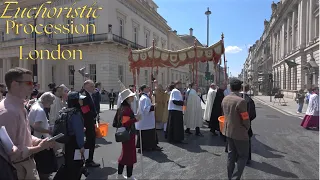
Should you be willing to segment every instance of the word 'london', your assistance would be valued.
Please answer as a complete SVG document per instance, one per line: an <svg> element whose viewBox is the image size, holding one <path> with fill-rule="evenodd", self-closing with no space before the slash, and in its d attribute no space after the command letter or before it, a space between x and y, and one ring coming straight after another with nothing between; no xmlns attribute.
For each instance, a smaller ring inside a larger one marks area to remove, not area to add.
<svg viewBox="0 0 320 180"><path fill-rule="evenodd" d="M26 34L44 34L44 33L48 35L53 34L88 34L92 35L96 34L96 28L95 24L79 25L78 26L73 24L72 20L70 24L45 24L47 25L39 24L34 25L33 23L23 25L25 24L16 23L16 21L11 19L27 18L30 19L38 18L49 19L57 19L63 16L67 19L84 18L100 18L97 15L97 11L102 10L102 7L96 7L96 2L89 7L86 4L82 7L73 7L76 3L76 2L69 7L56 7L48 8L44 6L48 4L52 4L52 2L48 1L42 4L38 7L26 8L22 8L18 6L19 2L8 2L3 2L6 6L3 12L0 17L0 19L8 19L6 24L7 26L6 34L10 34L10 28L17 36L20 32L24 32ZM65 50L61 51L61 46L59 43L56 48L58 49L51 52L48 50L34 50L29 52L27 59L51 59L56 60L61 58L65 60L70 59L76 59L76 52L79 52L80 58L78 59L82 60L82 50L71 50L73 51ZM24 58L23 57L23 48L24 47L20 46L20 59ZM8 12L14 11L15 10L12 17ZM17 7L16 9L12 9L11 6ZM43 29L43 31L39 31L39 29ZM46 57L43 56L46 52ZM47 29L50 28L50 31ZM34 54L34 57L31 55ZM22 28L21 30L18 28Z"/></svg>

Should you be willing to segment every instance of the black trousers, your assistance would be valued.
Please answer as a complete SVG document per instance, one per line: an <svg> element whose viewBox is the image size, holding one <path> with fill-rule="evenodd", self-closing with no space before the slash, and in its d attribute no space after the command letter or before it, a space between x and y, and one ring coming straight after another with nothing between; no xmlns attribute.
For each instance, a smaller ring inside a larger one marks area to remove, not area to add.
<svg viewBox="0 0 320 180"><path fill-rule="evenodd" d="M133 165L131 166L126 166L127 170L127 178L130 178L132 176L133 170ZM118 173L119 175L123 173L124 167L124 165L121 165L119 162L118 167Z"/></svg>
<svg viewBox="0 0 320 180"><path fill-rule="evenodd" d="M86 115L88 116L84 116L84 125L86 129L85 134L86 138L85 147L87 149L89 149L89 156L87 162L92 162L93 160L94 153L96 141L95 124L95 120L92 116L88 115L90 116Z"/></svg>
<svg viewBox="0 0 320 180"><path fill-rule="evenodd" d="M110 101L109 108L110 109L114 109L114 101Z"/></svg>
<svg viewBox="0 0 320 180"><path fill-rule="evenodd" d="M80 180L81 178L81 169L83 166L83 161L79 160L74 160L74 155L75 149L79 149L78 145L77 144L75 136L72 136L70 141L68 142L70 143L65 144L65 154L64 156L65 160L66 176L68 176L64 179L73 180Z"/></svg>

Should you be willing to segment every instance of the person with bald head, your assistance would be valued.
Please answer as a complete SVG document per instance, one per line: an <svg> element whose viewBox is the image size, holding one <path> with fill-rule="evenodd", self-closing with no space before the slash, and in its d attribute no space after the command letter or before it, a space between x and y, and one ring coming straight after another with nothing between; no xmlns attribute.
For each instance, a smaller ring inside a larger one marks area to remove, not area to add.
<svg viewBox="0 0 320 180"><path fill-rule="evenodd" d="M84 126L86 129L85 133L86 137L86 141L85 146L86 149L89 149L89 157L86 162L86 166L89 167L98 167L101 165L94 162L93 159L94 154L96 137L95 128L97 113L97 112L92 95L94 93L95 89L95 85L93 81L91 80L86 80L84 83L83 88L81 91L82 96L83 95L87 97L83 100L83 104L81 108L84 121Z"/></svg>

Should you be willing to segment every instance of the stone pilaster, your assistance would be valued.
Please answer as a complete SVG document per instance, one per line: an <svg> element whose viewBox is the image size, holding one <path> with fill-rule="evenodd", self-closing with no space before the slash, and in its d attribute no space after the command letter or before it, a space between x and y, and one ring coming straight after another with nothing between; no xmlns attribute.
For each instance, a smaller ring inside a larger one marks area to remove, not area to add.
<svg viewBox="0 0 320 180"><path fill-rule="evenodd" d="M296 14L295 9L292 13L292 40L291 47L291 51L295 51L294 50L296 46L296 38L295 23Z"/></svg>
<svg viewBox="0 0 320 180"><path fill-rule="evenodd" d="M287 18L287 30L286 28L287 35L286 50L286 54L289 54L290 52L290 48L291 50L290 45L290 36L291 38L290 33L290 29L291 19L289 15Z"/></svg>
<svg viewBox="0 0 320 180"><path fill-rule="evenodd" d="M313 17L313 11L315 0L310 0L309 3L309 43L312 43L314 36L315 25Z"/></svg>
<svg viewBox="0 0 320 180"><path fill-rule="evenodd" d="M298 47L300 48L305 47L306 39L306 35L305 37L306 31L306 2L308 1L302 0L299 5L299 10L298 14L299 18L298 22L299 24L299 40Z"/></svg>
<svg viewBox="0 0 320 180"><path fill-rule="evenodd" d="M41 77L41 81L37 81L40 82L41 82L41 86L43 91L44 91L48 88L45 87L47 87L46 83L48 83L47 79L48 79L46 75L46 72L48 72L47 69L48 68L47 65L46 60L41 60L37 62L39 62L41 61L41 69L39 64L39 68L37 69L40 69L41 74L38 74L38 77L42 76Z"/></svg>

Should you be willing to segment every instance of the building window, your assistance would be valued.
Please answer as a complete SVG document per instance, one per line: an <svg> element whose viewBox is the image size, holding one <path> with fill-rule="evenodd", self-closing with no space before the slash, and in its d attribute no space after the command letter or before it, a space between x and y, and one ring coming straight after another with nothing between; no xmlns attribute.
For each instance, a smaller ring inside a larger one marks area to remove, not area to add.
<svg viewBox="0 0 320 180"><path fill-rule="evenodd" d="M1 41L4 42L5 40L5 32L1 32Z"/></svg>
<svg viewBox="0 0 320 180"><path fill-rule="evenodd" d="M97 77L96 76L96 64L89 64L89 78L94 82L96 82Z"/></svg>
<svg viewBox="0 0 320 180"><path fill-rule="evenodd" d="M149 32L146 32L145 35L145 46L148 47L149 47Z"/></svg>
<svg viewBox="0 0 320 180"><path fill-rule="evenodd" d="M315 21L315 37L318 38L319 38L319 16L318 16Z"/></svg>
<svg viewBox="0 0 320 180"><path fill-rule="evenodd" d="M121 82L125 81L124 80L124 75L123 66L122 65L118 65L118 77Z"/></svg>
<svg viewBox="0 0 320 180"><path fill-rule="evenodd" d="M148 70L145 70L145 83L148 84Z"/></svg>
<svg viewBox="0 0 320 180"><path fill-rule="evenodd" d="M88 20L89 29L88 40L90 41L94 41L95 37L94 35L96 30L95 27L95 18L91 17L89 17Z"/></svg>
<svg viewBox="0 0 320 180"><path fill-rule="evenodd" d="M172 75L171 78L172 83L174 80L174 73L170 74Z"/></svg>
<svg viewBox="0 0 320 180"><path fill-rule="evenodd" d="M133 41L136 45L138 42L138 29L139 28L135 27L133 29Z"/></svg>
<svg viewBox="0 0 320 180"><path fill-rule="evenodd" d="M73 34L69 33L67 35L67 40L69 44L72 44L73 42ZM74 23L72 19L67 19L67 24L68 24L70 28L70 33L71 31L71 27L72 29L71 25Z"/></svg>
<svg viewBox="0 0 320 180"><path fill-rule="evenodd" d="M120 27L119 32L119 36L122 37L124 36L124 20L123 19L119 19L119 29Z"/></svg>
<svg viewBox="0 0 320 180"><path fill-rule="evenodd" d="M68 68L68 73L69 81L69 85L74 85L74 65L69 65Z"/></svg>

